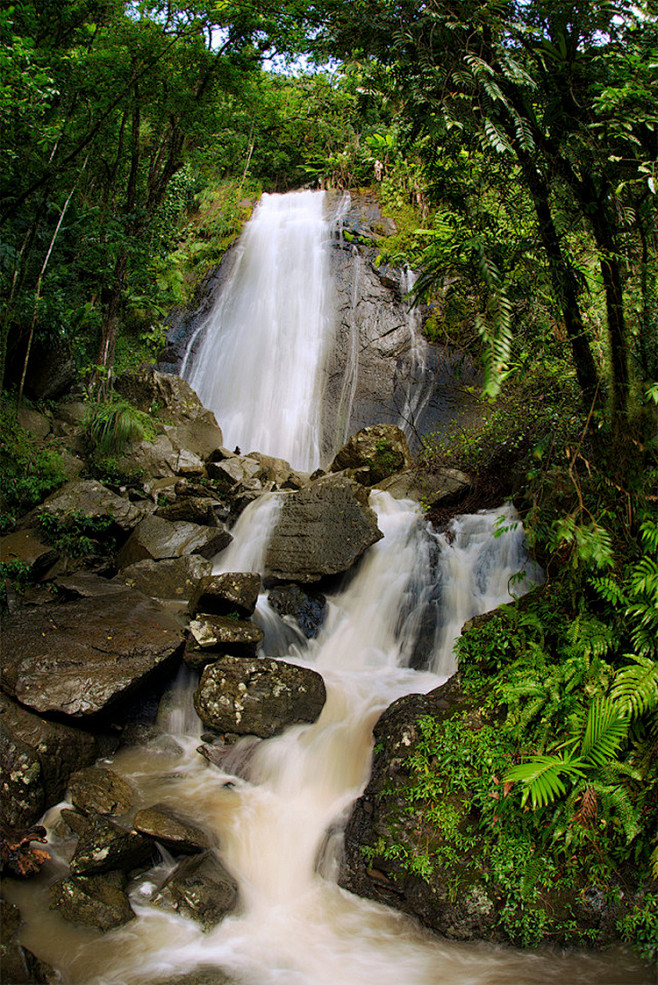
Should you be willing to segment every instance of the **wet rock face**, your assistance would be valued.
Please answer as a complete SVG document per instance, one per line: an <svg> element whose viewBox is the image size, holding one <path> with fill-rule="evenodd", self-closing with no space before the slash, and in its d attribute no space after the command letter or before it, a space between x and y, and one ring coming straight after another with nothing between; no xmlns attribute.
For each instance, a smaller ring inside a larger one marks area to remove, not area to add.
<svg viewBox="0 0 658 985"><path fill-rule="evenodd" d="M135 797L135 792L128 782L111 769L95 766L77 771L71 776L69 782L69 790L72 802L83 813L96 813L104 815L121 815L129 813Z"/></svg>
<svg viewBox="0 0 658 985"><path fill-rule="evenodd" d="M18 828L35 823L47 807L62 799L70 776L84 764L91 764L98 756L112 748L111 744L104 745L103 737L57 722L51 722L24 709L4 695L0 695L0 763L2 767L1 787L4 822L11 827Z"/></svg>
<svg viewBox="0 0 658 985"><path fill-rule="evenodd" d="M291 617L307 638L316 638L325 619L326 611L326 597L319 592L307 591L294 584L274 587L269 593L267 598L271 605L279 615Z"/></svg>
<svg viewBox="0 0 658 985"><path fill-rule="evenodd" d="M379 489L386 491L396 499L412 499L433 506L442 503L446 504L459 501L470 489L472 484L471 478L460 470L443 467L431 473L408 469L379 481L375 486Z"/></svg>
<svg viewBox="0 0 658 985"><path fill-rule="evenodd" d="M222 616L233 614L246 618L250 617L255 609L261 585L260 574L253 572L237 572L206 576L200 580L189 602L189 610L192 614L201 613Z"/></svg>
<svg viewBox="0 0 658 985"><path fill-rule="evenodd" d="M366 490L357 483L343 476L328 476L319 479L300 490L285 495L277 523L266 550L265 565L269 576L275 580L308 583L317 581L325 576L346 572L366 550L383 536L377 525L376 513L368 506Z"/></svg>
<svg viewBox="0 0 658 985"><path fill-rule="evenodd" d="M455 940L485 939L499 940L503 937L496 931L497 913L492 889L480 876L480 872L470 873L467 885L455 898L451 891L461 871L473 864L469 858L457 863L457 871L437 868L427 880L404 869L397 860L384 858L380 848L398 840L410 855L427 848L421 814L410 811L403 792L411 771L409 761L421 736L418 720L428 714L439 720L444 716L451 716L459 706L467 708L457 675L428 695L409 695L394 702L379 719L374 731L377 752L374 758L370 782L354 807L345 832L345 850L339 882L344 887L355 893L395 907L416 917L427 926ZM453 796L467 797L462 791ZM370 849L367 861L364 849Z"/></svg>
<svg viewBox="0 0 658 985"><path fill-rule="evenodd" d="M154 679L169 672L182 650L183 632L176 620L158 603L128 588L107 595L101 606L97 598L80 598L65 604L44 605L35 610L22 610L8 617L3 624L3 663L0 680L4 691L38 714L55 713L81 719L106 711Z"/></svg>
<svg viewBox="0 0 658 985"><path fill-rule="evenodd" d="M367 469L364 485L373 485L411 465L411 457L406 437L399 427L392 425L374 425L362 429L350 438L346 444L339 450L330 467L331 473L346 469Z"/></svg>
<svg viewBox="0 0 658 985"><path fill-rule="evenodd" d="M121 569L143 560L159 560L198 554L207 559L212 557L228 545L233 538L224 527L210 527L182 521L171 522L156 516L143 518L119 553L117 563Z"/></svg>
<svg viewBox="0 0 658 985"><path fill-rule="evenodd" d="M209 839L205 832L191 819L179 813L165 804L157 804L151 807L138 811L134 819L134 827L137 832L163 844L172 851L188 854L194 854L211 848Z"/></svg>
<svg viewBox="0 0 658 985"><path fill-rule="evenodd" d="M212 851L206 851L199 855L184 859L174 870L163 886L161 892L163 899L171 902L174 908L183 915L190 917L202 925L204 930L208 930L220 923L223 918L235 908L238 897L237 883Z"/></svg>
<svg viewBox="0 0 658 985"><path fill-rule="evenodd" d="M106 931L121 926L135 917L127 895L124 890L127 881L125 875L117 871L98 875L84 876L73 876L56 883L50 889L54 907L68 921Z"/></svg>
<svg viewBox="0 0 658 985"><path fill-rule="evenodd" d="M249 657L255 655L264 638L263 631L252 622L219 616L200 616L189 623L190 633L197 647L202 651L216 654L220 652L238 657Z"/></svg>
<svg viewBox="0 0 658 985"><path fill-rule="evenodd" d="M244 659L227 656L206 667L194 696L195 708L205 726L221 732L245 735L250 734L265 738L276 735L289 725L314 722L319 716L326 700L324 683L320 675L309 669L275 660L263 659Z"/></svg>
<svg viewBox="0 0 658 985"><path fill-rule="evenodd" d="M81 824L78 829L79 837L75 851L70 863L71 875L94 875L118 870L126 872L151 860L155 853L155 845L151 840L134 831L121 826L106 818L98 815L86 818L80 816ZM74 823L66 816L73 812L63 811L62 815L73 828Z"/></svg>
<svg viewBox="0 0 658 985"><path fill-rule="evenodd" d="M176 558L157 560L146 559L127 566L120 572L119 577L125 584L153 598L187 601L194 593L199 580L209 575L212 569L212 562L196 554Z"/></svg>

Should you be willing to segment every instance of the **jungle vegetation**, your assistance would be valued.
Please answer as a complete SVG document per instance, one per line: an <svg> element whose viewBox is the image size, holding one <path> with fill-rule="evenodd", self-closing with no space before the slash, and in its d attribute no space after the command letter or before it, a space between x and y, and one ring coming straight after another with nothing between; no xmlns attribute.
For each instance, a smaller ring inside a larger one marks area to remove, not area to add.
<svg viewBox="0 0 658 985"><path fill-rule="evenodd" d="M539 846L552 866L575 865L601 890L638 892L637 915L618 930L649 953L658 938L658 463L658 262L656 214L658 139L658 3L597 0L440 0L64 0L15 0L0 9L0 120L4 147L0 195L0 374L4 382L2 469L16 484L2 515L39 501L58 482L57 464L22 432L11 412L30 387L30 358L41 347L73 355L91 401L108 400L114 371L158 354L167 310L185 300L239 232L259 192L301 187L373 187L399 232L381 243L382 260L408 263L420 270L416 298L429 305L428 335L483 360L483 424L442 444L428 440L422 461L427 469L446 461L482 473L504 469L524 514L530 545L548 574L544 589L462 638L459 663L467 687L490 698L504 714L504 751L491 769L472 757L456 779L473 790L493 859L501 855L500 829L488 823L494 805L504 808L524 864L512 865L510 893L528 877L527 845ZM432 802L432 724L427 724L427 755L414 796ZM491 800L493 776L506 797Z"/></svg>

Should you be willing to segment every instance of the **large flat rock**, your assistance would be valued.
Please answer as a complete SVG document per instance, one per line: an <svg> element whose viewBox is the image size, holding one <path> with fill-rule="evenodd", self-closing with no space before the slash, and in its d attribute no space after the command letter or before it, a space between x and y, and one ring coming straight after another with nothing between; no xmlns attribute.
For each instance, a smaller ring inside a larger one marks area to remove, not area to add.
<svg viewBox="0 0 658 985"><path fill-rule="evenodd" d="M158 603L127 587L100 600L94 597L80 598L65 604L44 605L34 610L22 610L8 617L3 624L3 663L0 682L4 691L39 714L56 713L79 719L103 712L138 689L159 672L163 672L182 646L183 630L176 620Z"/></svg>
<svg viewBox="0 0 658 985"><path fill-rule="evenodd" d="M72 512L83 512L88 518L98 519L111 517L115 524L122 530L127 532L133 529L143 517L144 513L127 499L114 493L95 480L81 480L67 483L59 490L46 499L38 508L39 513L46 512L57 517L64 517ZM28 518L33 516L37 511L33 511Z"/></svg>
<svg viewBox="0 0 658 985"><path fill-rule="evenodd" d="M383 536L377 525L376 513L369 507L366 489L346 476L325 476L297 491L289 493L285 496L276 526L266 552L265 564L268 576L278 581L309 583L318 581L325 576L346 572L365 551Z"/></svg>

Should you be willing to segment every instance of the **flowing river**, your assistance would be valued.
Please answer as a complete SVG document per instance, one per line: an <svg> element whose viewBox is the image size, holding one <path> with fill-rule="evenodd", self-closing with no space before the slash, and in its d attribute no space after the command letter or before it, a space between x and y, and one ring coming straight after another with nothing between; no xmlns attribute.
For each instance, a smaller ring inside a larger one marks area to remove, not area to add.
<svg viewBox="0 0 658 985"><path fill-rule="evenodd" d="M511 985L515 983L567 982L597 985L646 982L646 971L624 953L522 952L510 948L449 943L427 932L403 915L345 892L337 884L342 832L352 803L368 780L372 728L380 713L400 695L432 690L455 670L452 645L465 620L510 599L509 580L523 572L514 589L517 594L541 576L524 555L521 530L510 507L457 519L448 537L431 532L415 504L376 491L370 495L384 538L366 552L354 576L328 600L328 616L317 638L309 641L281 620L261 595L255 618L266 631L265 652L316 669L326 681L327 702L317 723L293 727L269 741L246 738L229 748L219 767L198 755L201 727L190 700L197 676L185 670L162 702L156 727L144 743L123 750L109 762L137 788L140 807L163 801L186 812L203 825L239 886L239 909L210 931L157 905L157 892L175 861L163 850L160 864L134 881L130 893L137 919L106 935L72 926L48 908L47 883L61 874L74 847L55 807L46 818L54 860L39 881L10 887L27 920L23 943L58 968L70 985L145 985L196 972L195 985ZM323 365L331 339L331 284L326 272L329 231L321 193L265 196L245 234L231 282L215 309L203 338L194 339L184 372L225 429L226 443L288 459L297 468L311 470L321 463ZM216 571L261 570L269 531L276 519L281 494L269 494L247 507L233 530L234 541L216 560ZM419 629L430 613L436 627L433 638L419 654ZM506 533L493 538L498 517L506 519Z"/></svg>

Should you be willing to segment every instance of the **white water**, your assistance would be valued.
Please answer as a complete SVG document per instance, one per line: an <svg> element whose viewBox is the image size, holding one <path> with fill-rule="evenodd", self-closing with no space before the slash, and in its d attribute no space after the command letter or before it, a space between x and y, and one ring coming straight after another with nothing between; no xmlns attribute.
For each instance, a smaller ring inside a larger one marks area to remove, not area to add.
<svg viewBox="0 0 658 985"><path fill-rule="evenodd" d="M295 468L311 471L320 464L324 359L332 340L333 312L329 256L330 227L325 214L324 193L305 191L285 195L263 195L241 238L231 278L205 324L200 328L204 339L196 349L196 338L192 340L181 371L206 406L213 410L222 427L226 447L239 446L244 452L257 451L285 459Z"/></svg>
<svg viewBox="0 0 658 985"><path fill-rule="evenodd" d="M203 933L197 924L156 906L158 886L174 864L165 852L162 864L134 883L131 899L138 919L105 936L72 927L48 909L48 898L29 918L23 941L43 958L58 965L73 985L140 985L199 967L226 971L239 985L486 985L569 980L592 984L616 980L601 973L602 964L582 959L570 964L566 980L558 959L444 942L424 932L401 915L340 890L336 883L342 831L351 804L368 779L372 728L381 711L402 694L432 690L453 670L452 641L466 618L510 599L510 579L525 563L519 527L495 539L492 534L497 514L513 525L509 508L456 520L451 535L439 538L429 531L414 505L380 492L370 496L384 538L367 551L350 583L329 599L329 614L317 639L309 642L296 635L287 654L281 641L291 637L262 597L258 615L280 657L313 667L324 677L328 700L317 723L294 727L268 742L247 738L227 750L220 769L197 754L200 727L191 707L192 676L184 671L160 711L161 735L146 746L123 750L112 765L134 783L143 806L163 800L197 818L217 841L222 859L240 884L240 909L211 932ZM248 507L233 530L234 541L217 560L216 570L261 570L268 533L276 516L281 496L267 496ZM429 618L438 624L427 659L436 670L415 670L419 635ZM52 832L52 848L66 856L72 847ZM308 430L320 425L297 408ZM229 440L251 445L240 430ZM234 308L246 311L248 303L235 300ZM261 379L252 379L260 393Z"/></svg>

